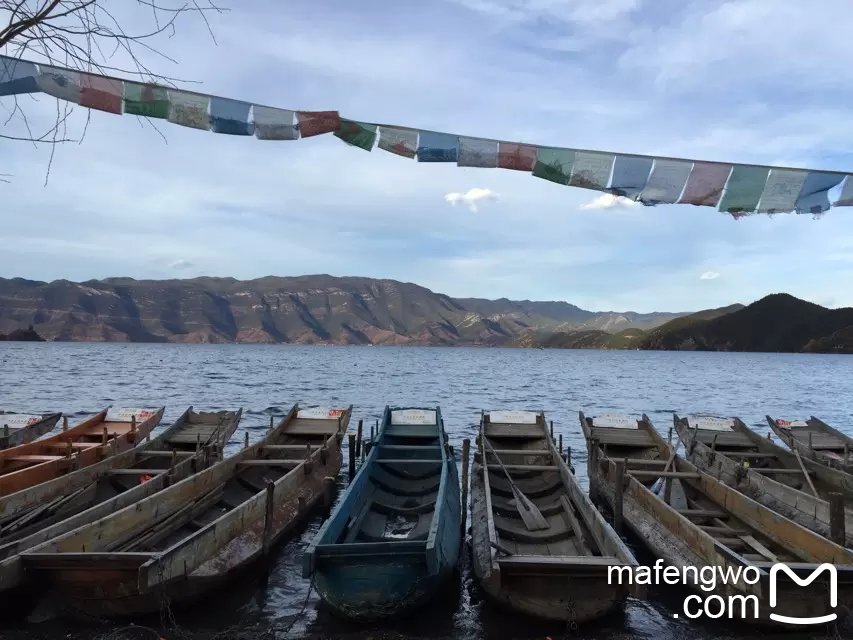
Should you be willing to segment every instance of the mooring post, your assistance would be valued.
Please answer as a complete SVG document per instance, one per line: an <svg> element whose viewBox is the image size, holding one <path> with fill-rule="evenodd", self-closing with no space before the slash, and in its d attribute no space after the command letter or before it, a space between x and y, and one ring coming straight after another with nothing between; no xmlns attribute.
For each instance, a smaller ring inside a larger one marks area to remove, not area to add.
<svg viewBox="0 0 853 640"><path fill-rule="evenodd" d="M468 498L469 472L470 442L470 438L464 438L462 445L462 485L461 522L461 529L463 545L465 536L467 524Z"/></svg>
<svg viewBox="0 0 853 640"><path fill-rule="evenodd" d="M196 453L198 453L201 447L201 435L199 431L195 434L197 435L196 444Z"/></svg>
<svg viewBox="0 0 853 640"><path fill-rule="evenodd" d="M108 429L106 425L103 426L102 440L102 444L105 445L107 444L108 437L109 439Z"/></svg>
<svg viewBox="0 0 853 640"><path fill-rule="evenodd" d="M4 424L3 428L3 432L4 446L7 446L10 434L10 430L8 424Z"/></svg>
<svg viewBox="0 0 853 640"><path fill-rule="evenodd" d="M566 450L566 462L567 464L571 469L572 465L572 449L570 445L567 445Z"/></svg>
<svg viewBox="0 0 853 640"><path fill-rule="evenodd" d="M351 483L354 478L355 474L355 465L356 461L355 454L355 434L348 434L348 465L349 477L348 482Z"/></svg>
<svg viewBox="0 0 853 640"><path fill-rule="evenodd" d="M563 436L561 432L559 435L559 440L558 451L560 455L561 456L562 456L563 450Z"/></svg>
<svg viewBox="0 0 853 640"><path fill-rule="evenodd" d="M808 445L810 450L813 449L813 433L810 431L808 434Z"/></svg>
<svg viewBox="0 0 853 640"><path fill-rule="evenodd" d="M267 430L271 431L273 430L274 420L274 418L271 414L269 424L269 429Z"/></svg>
<svg viewBox="0 0 853 640"><path fill-rule="evenodd" d="M844 463L845 465L849 464L850 450L849 443L845 443L844 446Z"/></svg>
<svg viewBox="0 0 853 640"><path fill-rule="evenodd" d="M114 432L111 441L111 449L112 455L116 455L117 453L118 439L118 434Z"/></svg>
<svg viewBox="0 0 853 640"><path fill-rule="evenodd" d="M363 421L361 418L358 423L357 429L356 442L356 456L359 457L361 456L362 445L363 429Z"/></svg>
<svg viewBox="0 0 853 640"><path fill-rule="evenodd" d="M67 431L68 429L68 418L67 416L63 416L62 429L62 431Z"/></svg>
<svg viewBox="0 0 853 640"><path fill-rule="evenodd" d="M671 447L672 443L673 433L673 428L670 426L668 429L668 443Z"/></svg>
<svg viewBox="0 0 853 640"><path fill-rule="evenodd" d="M173 449L170 461L169 473L171 474L174 470L177 463L177 450Z"/></svg>
<svg viewBox="0 0 853 640"><path fill-rule="evenodd" d="M550 422L550 435L553 442L554 439L554 424L552 419Z"/></svg>
<svg viewBox="0 0 853 640"><path fill-rule="evenodd" d="M245 430L244 435L244 448L248 448L249 446L249 432Z"/></svg>
<svg viewBox="0 0 853 640"><path fill-rule="evenodd" d="M326 513L328 513L332 506L335 484L335 478L326 475L323 480L323 506Z"/></svg>
<svg viewBox="0 0 853 640"><path fill-rule="evenodd" d="M131 416L131 428L130 432L131 434L132 440L135 444L136 438L136 433L137 429L136 416L137 415L133 414Z"/></svg>
<svg viewBox="0 0 853 640"><path fill-rule="evenodd" d="M624 459L614 461L615 467L614 490L614 500L613 504L614 516L614 529L618 534L622 534L623 510L623 497L626 462Z"/></svg>
<svg viewBox="0 0 853 640"><path fill-rule="evenodd" d="M274 497L275 485L273 481L269 481L266 486L265 514L263 538L263 555L268 555L272 539L274 507Z"/></svg>
<svg viewBox="0 0 853 640"><path fill-rule="evenodd" d="M829 492L828 496L830 520L830 539L837 544L843 547L847 546L846 545L845 516L844 501L843 494L838 492Z"/></svg>

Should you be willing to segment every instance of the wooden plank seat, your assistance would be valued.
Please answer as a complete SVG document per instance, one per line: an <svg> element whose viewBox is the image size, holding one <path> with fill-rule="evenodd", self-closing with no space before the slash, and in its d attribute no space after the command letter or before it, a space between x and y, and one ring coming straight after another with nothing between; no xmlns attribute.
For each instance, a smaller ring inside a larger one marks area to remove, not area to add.
<svg viewBox="0 0 853 640"><path fill-rule="evenodd" d="M8 458L11 462L44 462L63 459L67 456L53 455L31 454L29 455L20 455Z"/></svg>
<svg viewBox="0 0 853 640"><path fill-rule="evenodd" d="M513 499L499 496L493 496L491 501L494 512L499 514L512 516L518 513L518 507ZM564 510L560 500L537 503L537 507L545 517L559 514Z"/></svg>
<svg viewBox="0 0 853 640"><path fill-rule="evenodd" d="M554 465L526 465L504 464L502 468L499 464L488 464L489 471L496 470L500 471L503 468L510 472L515 471L542 471L546 472L551 471L558 471L558 467Z"/></svg>
<svg viewBox="0 0 853 640"><path fill-rule="evenodd" d="M376 463L408 465L409 464L439 464L443 461L439 458L435 459L401 458L397 459L391 458L377 458Z"/></svg>
<svg viewBox="0 0 853 640"><path fill-rule="evenodd" d="M556 566L561 567L601 567L620 566L626 563L613 556L570 556L548 555L531 555L520 554L499 558L498 562L501 568L539 567L544 568Z"/></svg>
<svg viewBox="0 0 853 640"><path fill-rule="evenodd" d="M712 509L677 509L678 513L688 518L694 517L701 518L722 518L728 515L726 512Z"/></svg>
<svg viewBox="0 0 853 640"><path fill-rule="evenodd" d="M593 427L590 433L591 439L598 440L599 444L610 444L629 447L634 447L638 448L656 446L652 438L646 431L616 428L600 427Z"/></svg>
<svg viewBox="0 0 853 640"><path fill-rule="evenodd" d="M114 469L109 471L109 475L117 476L124 475L157 475L169 471L168 469L162 468L125 468L121 469Z"/></svg>
<svg viewBox="0 0 853 640"><path fill-rule="evenodd" d="M485 435L489 438L508 438L531 439L541 439L542 435L542 426L534 424L511 424L489 423L484 426Z"/></svg>
<svg viewBox="0 0 853 640"><path fill-rule="evenodd" d="M750 467L751 470L756 472L777 475L781 474L784 475L805 475L801 469L776 468ZM814 475L814 471L808 470L809 475Z"/></svg>
<svg viewBox="0 0 853 640"><path fill-rule="evenodd" d="M436 426L432 425L392 425L385 427L384 432L385 436L410 438L437 439L437 433Z"/></svg>
<svg viewBox="0 0 853 640"><path fill-rule="evenodd" d="M509 518L501 516L495 516L494 521L495 529L500 536L518 542L533 544L546 544L550 542L556 542L574 536L574 532L561 519L557 525L554 518L550 521L552 525L548 529L528 530L520 519Z"/></svg>
<svg viewBox="0 0 853 640"><path fill-rule="evenodd" d="M753 447L754 443L747 435L737 432L726 432L703 430L699 430L695 438L700 442L709 446L716 441L716 447Z"/></svg>
<svg viewBox="0 0 853 640"><path fill-rule="evenodd" d="M183 457L191 457L195 455L196 452L171 450L145 450L143 455L146 457L162 457L171 458L172 456Z"/></svg>
<svg viewBox="0 0 853 640"><path fill-rule="evenodd" d="M45 445L45 448L60 450L67 450L69 446L73 449L88 449L94 447L100 446L99 443L83 442L61 442L59 443L50 443Z"/></svg>
<svg viewBox="0 0 853 640"><path fill-rule="evenodd" d="M264 459L252 459L250 460L245 460L238 463L238 466L244 466L251 467L249 466L268 467L282 467L292 469L302 464L301 460Z"/></svg>
<svg viewBox="0 0 853 640"><path fill-rule="evenodd" d="M532 499L552 495L563 490L563 485L559 474L554 474L550 474L546 477L522 478L514 479L515 483L527 497ZM514 494L507 480L502 471L493 469L490 469L489 483L492 489L495 493L510 497Z"/></svg>
<svg viewBox="0 0 853 640"><path fill-rule="evenodd" d="M631 470L629 474L639 479L647 478L652 479L660 477L667 477L685 479L698 479L702 477L699 473L689 472L665 472L653 470Z"/></svg>

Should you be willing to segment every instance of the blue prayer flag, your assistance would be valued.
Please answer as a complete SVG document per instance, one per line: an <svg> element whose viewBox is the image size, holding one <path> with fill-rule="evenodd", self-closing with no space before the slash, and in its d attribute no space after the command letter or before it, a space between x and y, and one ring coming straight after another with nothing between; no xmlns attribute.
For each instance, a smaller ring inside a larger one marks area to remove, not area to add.
<svg viewBox="0 0 853 640"><path fill-rule="evenodd" d="M254 124L249 121L250 103L218 97L210 97L210 115L211 129L217 133L248 136L254 134Z"/></svg>
<svg viewBox="0 0 853 640"><path fill-rule="evenodd" d="M427 132L421 131L419 137L419 143L417 151L417 157L419 162L457 162L458 148L458 137L450 134Z"/></svg>
<svg viewBox="0 0 853 640"><path fill-rule="evenodd" d="M22 94L38 92L39 88L36 78L38 73L35 64L30 62L4 56L0 56L0 96Z"/></svg>
<svg viewBox="0 0 853 640"><path fill-rule="evenodd" d="M828 191L840 183L846 175L835 173L822 173L814 172L808 174L796 202L796 212L800 214L809 213L816 214L824 212L830 208L828 196Z"/></svg>
<svg viewBox="0 0 853 640"><path fill-rule="evenodd" d="M617 156L613 168L613 174L609 191L616 195L635 199L646 185L652 168L653 158L641 157Z"/></svg>

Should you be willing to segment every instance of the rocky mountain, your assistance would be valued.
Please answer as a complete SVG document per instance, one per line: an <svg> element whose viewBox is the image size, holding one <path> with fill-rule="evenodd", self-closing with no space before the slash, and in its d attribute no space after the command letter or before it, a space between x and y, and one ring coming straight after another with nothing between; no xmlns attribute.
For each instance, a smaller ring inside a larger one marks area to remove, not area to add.
<svg viewBox="0 0 853 640"><path fill-rule="evenodd" d="M43 342L44 340L37 332L36 333L31 325L28 329L16 329L12 331L8 335L4 334L0 334L0 341L16 341L39 342Z"/></svg>
<svg viewBox="0 0 853 640"><path fill-rule="evenodd" d="M486 345L507 344L532 331L549 333L572 330L618 331L635 328L648 329L686 314L673 313L591 312L565 302L546 302L452 298L411 283L355 277L313 275L294 277L266 277L248 281L206 277L183 280L136 280L129 278L113 278L76 283L65 280L49 282L0 278L0 333L32 326L47 340L189 342Z"/></svg>

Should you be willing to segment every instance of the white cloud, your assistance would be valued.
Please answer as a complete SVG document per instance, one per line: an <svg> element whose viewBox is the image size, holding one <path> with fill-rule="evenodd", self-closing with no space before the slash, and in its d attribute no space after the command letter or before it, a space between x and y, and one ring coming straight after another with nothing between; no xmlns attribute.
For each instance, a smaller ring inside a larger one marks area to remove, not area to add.
<svg viewBox="0 0 853 640"><path fill-rule="evenodd" d="M494 201L498 199L498 194L487 188L482 188L476 187L469 189L466 193L454 192L447 193L444 197L447 202L455 206L458 202L466 205L471 211L476 213L478 210L478 203L490 201Z"/></svg>
<svg viewBox="0 0 853 640"><path fill-rule="evenodd" d="M169 267L173 269L185 269L193 267L194 265L193 263L185 259L179 259L169 264Z"/></svg>
<svg viewBox="0 0 853 640"><path fill-rule="evenodd" d="M605 209L618 208L616 207L627 208L637 206L638 203L628 198L611 194L602 194L602 195L583 205L579 208L585 210Z"/></svg>
<svg viewBox="0 0 853 640"><path fill-rule="evenodd" d="M714 280L720 277L720 273L713 271L706 271L700 275L700 280Z"/></svg>

